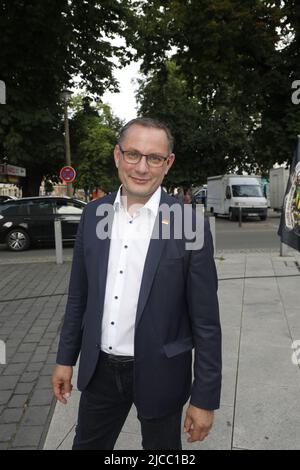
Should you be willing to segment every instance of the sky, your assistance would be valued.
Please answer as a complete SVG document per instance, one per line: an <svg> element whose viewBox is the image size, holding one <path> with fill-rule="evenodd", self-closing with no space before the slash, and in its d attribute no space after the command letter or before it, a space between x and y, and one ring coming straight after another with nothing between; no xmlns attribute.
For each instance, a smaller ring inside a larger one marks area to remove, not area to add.
<svg viewBox="0 0 300 470"><path fill-rule="evenodd" d="M114 75L117 79L120 85L120 93L114 93L106 92L103 96L103 102L109 104L112 109L114 114L127 122L132 119L136 117L136 101L134 95L134 91L138 87L131 82L138 77L139 63L132 63L127 66L121 69L115 69Z"/></svg>

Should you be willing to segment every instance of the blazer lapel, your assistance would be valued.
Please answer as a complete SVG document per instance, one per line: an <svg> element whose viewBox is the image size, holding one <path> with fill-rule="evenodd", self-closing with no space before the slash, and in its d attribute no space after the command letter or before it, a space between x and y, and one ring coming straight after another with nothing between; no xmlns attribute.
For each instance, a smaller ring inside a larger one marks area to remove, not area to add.
<svg viewBox="0 0 300 470"><path fill-rule="evenodd" d="M108 266L110 245L111 239L111 234L112 224L109 228L109 231L106 238L102 240L97 238L97 249L95 255L98 262L98 300L100 308L100 312L102 313L105 294ZM115 198L117 193L115 192L105 198L105 200L100 202L100 204L104 203L113 205ZM97 217L97 224L101 219L101 217Z"/></svg>
<svg viewBox="0 0 300 470"><path fill-rule="evenodd" d="M140 320L148 298L152 285L160 260L164 248L167 240L160 237L157 239L151 238L147 254L145 261L143 274L141 284L137 308L135 327L136 328ZM161 233L162 225L163 223L170 222L163 219L162 221L158 210L158 213L155 222L154 229L155 231L158 223L160 229L156 233ZM164 203L170 205L170 202L168 197L164 190L162 190L160 205Z"/></svg>

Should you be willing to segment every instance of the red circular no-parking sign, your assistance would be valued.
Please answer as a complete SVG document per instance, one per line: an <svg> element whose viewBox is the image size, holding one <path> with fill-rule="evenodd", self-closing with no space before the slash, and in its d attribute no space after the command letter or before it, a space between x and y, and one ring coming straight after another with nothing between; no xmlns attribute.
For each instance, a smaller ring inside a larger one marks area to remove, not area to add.
<svg viewBox="0 0 300 470"><path fill-rule="evenodd" d="M66 166L62 168L60 172L60 177L63 181L67 183L71 183L75 178L76 176L76 172L74 168L70 166Z"/></svg>

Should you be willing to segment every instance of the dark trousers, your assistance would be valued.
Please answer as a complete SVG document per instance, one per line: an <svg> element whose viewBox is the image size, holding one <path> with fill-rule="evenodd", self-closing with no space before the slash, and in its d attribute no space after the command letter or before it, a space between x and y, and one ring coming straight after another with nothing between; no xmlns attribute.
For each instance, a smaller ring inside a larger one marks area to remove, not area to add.
<svg viewBox="0 0 300 470"><path fill-rule="evenodd" d="M77 428L72 450L112 450L119 435L133 403L133 361L119 362L104 353L101 353L94 376L88 386L82 393L80 401ZM148 419L138 416L141 425L142 445L144 450L181 450L181 424L182 408L176 414L156 419Z"/></svg>

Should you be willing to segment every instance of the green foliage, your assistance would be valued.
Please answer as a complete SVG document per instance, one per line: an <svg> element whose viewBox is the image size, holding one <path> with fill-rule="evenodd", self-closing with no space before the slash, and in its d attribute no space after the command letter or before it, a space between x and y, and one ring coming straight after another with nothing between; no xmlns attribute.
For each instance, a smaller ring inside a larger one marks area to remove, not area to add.
<svg viewBox="0 0 300 470"><path fill-rule="evenodd" d="M200 101L195 97L190 97L188 83L180 69L173 61L167 61L163 73L154 73L150 78L140 81L140 87L137 97L140 104L139 114L152 116L162 120L169 125L175 138L175 149L176 159L166 181L167 185L174 186L184 182L193 183L205 182L207 176L226 172L235 169L253 171L254 163L248 155L252 155L251 144L251 132L255 123L234 104L234 88L228 89L226 95L220 99L205 97Z"/></svg>
<svg viewBox="0 0 300 470"><path fill-rule="evenodd" d="M105 90L117 90L117 83L113 75L113 57L118 57L121 64L125 64L130 57L124 46L114 46L109 40L117 34L123 38L133 20L127 1L109 0L42 0L0 0L0 79L5 81L7 89L7 105L0 106L0 158L6 157L10 163L26 167L28 176L24 182L23 194L36 194L43 175L57 173L64 161L64 146L63 137L61 92L63 88L74 86L83 87L93 96L101 96Z"/></svg>
<svg viewBox="0 0 300 470"><path fill-rule="evenodd" d="M118 181L113 158L113 150L117 140L117 136L122 126L122 122L113 115L108 105L97 103L93 104L89 99L81 95L74 98L73 103L75 113L70 123L70 132L72 136L72 157L73 165L77 172L77 176L73 186L83 188L91 191L98 186L108 192L116 189L118 185Z"/></svg>
<svg viewBox="0 0 300 470"><path fill-rule="evenodd" d="M297 0L275 0L271 2L263 0L167 0L163 2L155 0L137 2L136 9L144 13L140 16L138 32L132 40L142 61L142 70L145 76L138 95L141 113L153 114L169 122L177 138L176 152L179 157L174 168L178 172L177 179L202 180L210 175L230 171L266 172L276 162L287 161L292 157L297 135L300 129L300 108L291 103L292 81L300 78L299 52L300 48L300 9ZM174 65L170 71L170 59Z"/></svg>

